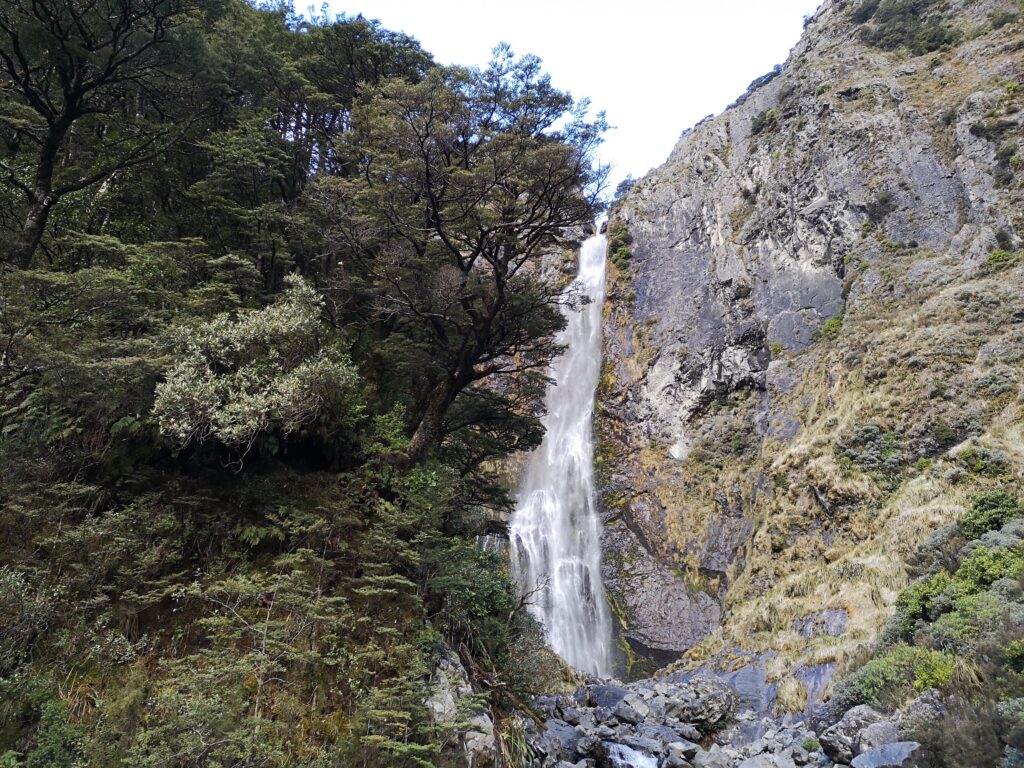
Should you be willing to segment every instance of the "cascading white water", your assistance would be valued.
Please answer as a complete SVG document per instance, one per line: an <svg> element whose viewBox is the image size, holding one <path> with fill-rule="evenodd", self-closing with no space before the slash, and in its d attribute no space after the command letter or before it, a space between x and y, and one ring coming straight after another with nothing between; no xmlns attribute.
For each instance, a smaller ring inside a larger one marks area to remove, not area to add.
<svg viewBox="0 0 1024 768"><path fill-rule="evenodd" d="M546 394L545 436L542 445L532 457L520 487L510 529L513 570L522 593L530 596L530 611L543 623L549 645L576 669L602 676L611 675L611 622L601 583L599 525L595 508L592 424L595 395L601 363L601 320L605 278L606 237L599 235L589 238L581 248L576 285L591 301L579 311L566 310L567 326L558 340L568 348L552 365L552 382Z"/></svg>
<svg viewBox="0 0 1024 768"><path fill-rule="evenodd" d="M641 753L628 746L614 743L608 745L608 757L610 764L616 768L657 768L658 761L655 757Z"/></svg>

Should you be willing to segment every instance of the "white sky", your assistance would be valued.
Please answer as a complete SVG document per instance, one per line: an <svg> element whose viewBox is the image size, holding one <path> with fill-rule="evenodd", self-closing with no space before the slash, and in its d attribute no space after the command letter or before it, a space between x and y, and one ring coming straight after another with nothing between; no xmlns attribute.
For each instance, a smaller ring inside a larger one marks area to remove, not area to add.
<svg viewBox="0 0 1024 768"><path fill-rule="evenodd" d="M600 152L602 161L614 165L610 189L628 174L638 177L666 160L680 133L708 114L720 112L741 94L752 80L783 62L802 31L803 15L815 11L819 0L575 0L520 0L513 2L450 0L330 0L331 11L381 20L383 27L412 35L442 63L484 66L495 43L507 40L517 54L532 53L541 57L556 86L577 98L589 97L595 110L604 109L612 127Z"/></svg>

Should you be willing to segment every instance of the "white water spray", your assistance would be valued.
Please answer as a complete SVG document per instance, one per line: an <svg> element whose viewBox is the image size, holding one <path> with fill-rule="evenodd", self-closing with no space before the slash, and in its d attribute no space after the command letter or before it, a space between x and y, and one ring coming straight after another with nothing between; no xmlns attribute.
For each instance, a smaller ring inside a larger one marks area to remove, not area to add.
<svg viewBox="0 0 1024 768"><path fill-rule="evenodd" d="M558 340L568 348L552 365L552 383L546 393L545 438L529 464L521 485L510 529L513 570L521 591L531 597L530 610L544 626L549 645L576 669L602 676L611 675L611 622L601 583L599 526L595 508L592 425L595 395L601 363L601 316L604 296L606 237L599 235L587 239L581 250L576 285L591 301L579 311L566 310L567 326Z"/></svg>

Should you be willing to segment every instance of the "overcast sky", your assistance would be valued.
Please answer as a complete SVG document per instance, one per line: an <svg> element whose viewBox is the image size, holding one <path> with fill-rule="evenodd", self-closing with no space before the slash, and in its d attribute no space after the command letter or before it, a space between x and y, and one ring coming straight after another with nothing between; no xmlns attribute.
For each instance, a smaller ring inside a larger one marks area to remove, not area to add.
<svg viewBox="0 0 1024 768"><path fill-rule="evenodd" d="M819 0L513 0L507 2L451 0L329 0L332 11L380 20L385 27L413 35L440 62L482 67L489 60L491 50L500 40L509 42L517 54L532 53L541 57L556 86L578 98L589 97L595 110L603 108L612 127L600 154L603 161L613 164L612 186L628 174L638 177L665 161L680 133L708 114L720 112L745 90L750 81L782 62L801 34L803 17L816 9Z"/></svg>

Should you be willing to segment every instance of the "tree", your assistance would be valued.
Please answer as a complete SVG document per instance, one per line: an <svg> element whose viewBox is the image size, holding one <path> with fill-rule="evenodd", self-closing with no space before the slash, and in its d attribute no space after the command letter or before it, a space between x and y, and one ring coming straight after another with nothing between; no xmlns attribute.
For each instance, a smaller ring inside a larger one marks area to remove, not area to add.
<svg viewBox="0 0 1024 768"><path fill-rule="evenodd" d="M62 197L104 181L121 169L144 163L160 154L183 134L182 125L163 124L165 101L175 79L171 67L179 55L173 32L187 18L188 0L8 0L0 10L0 76L8 81L0 107L0 123L6 147L0 166L8 183L22 192L26 208L7 260L18 268L27 268L42 238L53 209ZM74 153L67 152L72 129L91 138Z"/></svg>
<svg viewBox="0 0 1024 768"><path fill-rule="evenodd" d="M593 122L586 121L587 105L554 88L535 57L518 58L503 44L485 71L435 67L421 83L391 81L354 114L360 176L343 187L345 238L379 298L376 309L408 343L415 372L410 459L419 460L441 441L449 408L466 389L501 375L509 386L519 374L545 368L558 349L551 336L565 323L558 307L566 300L557 282L542 278L540 260L558 254L573 242L572 229L593 221L606 172L594 164L593 153L606 127L602 114Z"/></svg>

